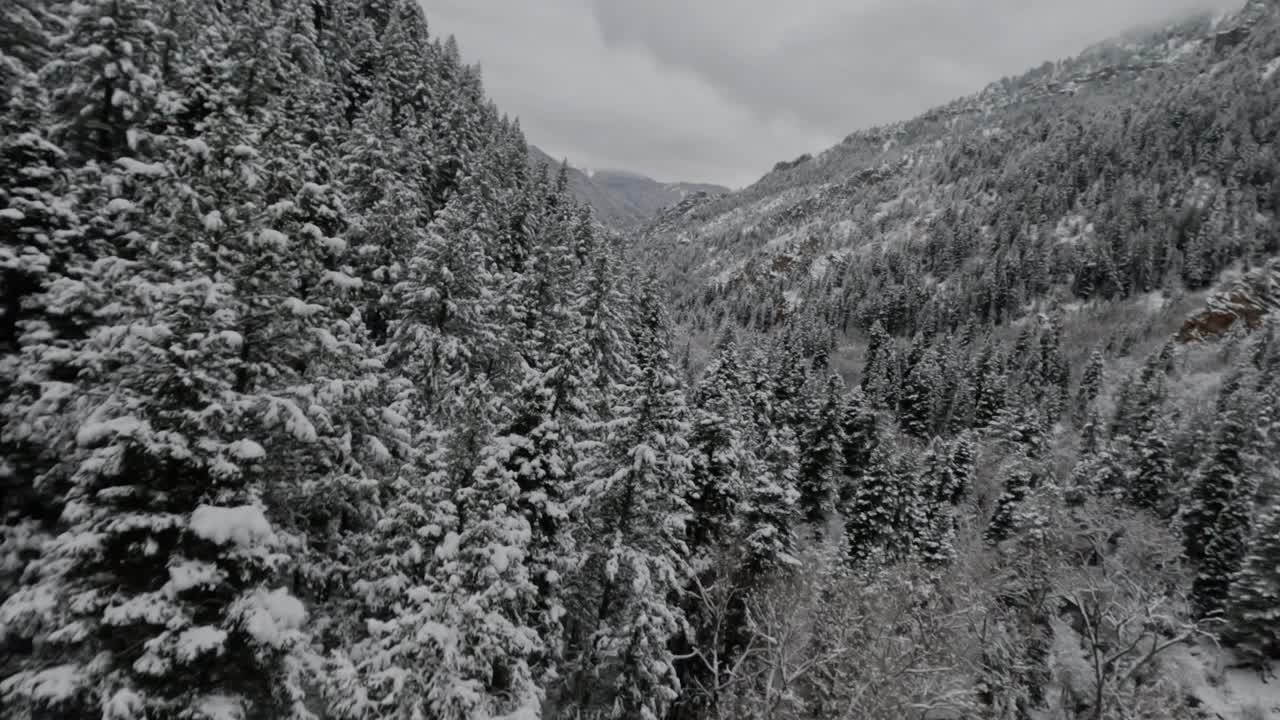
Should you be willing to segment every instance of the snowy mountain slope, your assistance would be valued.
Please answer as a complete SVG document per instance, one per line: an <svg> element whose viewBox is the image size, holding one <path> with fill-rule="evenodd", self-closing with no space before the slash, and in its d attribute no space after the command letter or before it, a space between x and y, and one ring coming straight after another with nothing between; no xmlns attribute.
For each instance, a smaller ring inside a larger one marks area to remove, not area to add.
<svg viewBox="0 0 1280 720"><path fill-rule="evenodd" d="M780 163L757 183L741 191L664 212L638 236L637 252L666 260L677 305L688 312L718 297L739 308L778 302L785 292L822 306L843 306L854 313L853 324L866 329L885 306L865 303L872 291L911 289L913 306L984 305L993 317L1015 317L1033 297L1060 301L1125 296L1157 288L1173 277L1193 289L1206 286L1233 261L1259 248L1275 249L1278 198L1271 158L1280 83L1265 69L1280 53L1280 26L1276 3L1256 0L1231 17L1198 19L1090 48L1075 58L1049 63L901 123L859 131L815 157ZM928 294L904 276L931 276ZM1001 298L989 298L991 285L1000 285Z"/></svg>

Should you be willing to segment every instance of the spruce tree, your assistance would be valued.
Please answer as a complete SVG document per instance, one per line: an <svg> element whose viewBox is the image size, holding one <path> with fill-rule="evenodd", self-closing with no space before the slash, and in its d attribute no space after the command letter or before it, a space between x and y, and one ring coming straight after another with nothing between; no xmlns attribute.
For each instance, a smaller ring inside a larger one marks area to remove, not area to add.
<svg viewBox="0 0 1280 720"><path fill-rule="evenodd" d="M1239 569L1244 557L1250 530L1249 519L1253 493L1245 481L1241 442L1246 431L1234 408L1227 407L1218 417L1213 434L1211 452L1195 475L1188 509L1183 524L1185 554L1197 567L1193 588L1193 598L1201 616L1220 611L1227 598L1232 578Z"/></svg>
<svg viewBox="0 0 1280 720"><path fill-rule="evenodd" d="M870 567L900 559L910 554L920 523L917 514L921 509L916 484L904 460L897 454L889 443L882 443L875 449L859 483L855 486L846 505L842 510L849 560L853 565Z"/></svg>
<svg viewBox="0 0 1280 720"><path fill-rule="evenodd" d="M695 393L689 440L693 465L690 477L691 494L687 501L693 514L689 523L689 544L695 552L712 547L732 536L739 508L750 482L755 459L748 445L750 441L742 391L737 348L730 343L722 348L707 370Z"/></svg>
<svg viewBox="0 0 1280 720"><path fill-rule="evenodd" d="M844 457L844 388L839 376L832 375L828 380L801 438L797 488L800 494L800 506L806 521L815 526L818 531L834 509Z"/></svg>
<svg viewBox="0 0 1280 720"><path fill-rule="evenodd" d="M1251 660L1264 665L1280 651L1280 514L1274 504L1261 511L1255 522L1255 529L1240 571L1233 578L1226 607L1226 614L1229 622L1227 635Z"/></svg>
<svg viewBox="0 0 1280 720"><path fill-rule="evenodd" d="M690 467L686 437L689 427L683 396L669 355L667 326L653 287L645 287L638 302L636 351L632 375L622 393L611 430L582 497L588 553L573 579L576 606L586 624L571 637L570 673L565 695L584 711L602 710L612 716L658 719L678 696L679 684L669 644L681 631L684 622L679 607L670 601L683 589L685 569L688 478Z"/></svg>

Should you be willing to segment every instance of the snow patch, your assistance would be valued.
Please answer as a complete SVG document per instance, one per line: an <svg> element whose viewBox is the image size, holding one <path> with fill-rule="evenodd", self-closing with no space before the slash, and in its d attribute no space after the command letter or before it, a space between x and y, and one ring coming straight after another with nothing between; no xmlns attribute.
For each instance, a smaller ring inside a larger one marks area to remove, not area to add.
<svg viewBox="0 0 1280 720"><path fill-rule="evenodd" d="M130 436L143 427L143 423L135 417L128 416L102 421L89 421L82 425L76 435L77 444L83 447L92 447L98 445L105 439L121 435Z"/></svg>
<svg viewBox="0 0 1280 720"><path fill-rule="evenodd" d="M233 544L243 548L248 548L260 545L273 546L278 542L273 529L260 508L254 506L224 507L202 505L192 513L188 527L196 536L219 545Z"/></svg>
<svg viewBox="0 0 1280 720"><path fill-rule="evenodd" d="M234 612L240 617L246 632L257 641L266 645L277 648L283 647L291 641L296 632L306 620L306 610L302 603L282 587L271 591L257 590L237 603Z"/></svg>
<svg viewBox="0 0 1280 720"><path fill-rule="evenodd" d="M244 461L252 461L259 460L265 457L265 449L258 443L252 440L247 439L244 439L233 442L228 448L231 454L238 459Z"/></svg>
<svg viewBox="0 0 1280 720"><path fill-rule="evenodd" d="M144 700L142 696L130 688L122 688L103 704L103 720L133 720L145 716Z"/></svg>
<svg viewBox="0 0 1280 720"><path fill-rule="evenodd" d="M1140 295L1137 299L1140 306L1148 312L1154 313L1162 310L1165 306L1167 302L1167 298L1162 291L1154 291Z"/></svg>
<svg viewBox="0 0 1280 720"><path fill-rule="evenodd" d="M225 578L225 574L214 564L201 561L186 560L175 563L169 567L170 582L169 587L175 592L182 592L192 589L216 586Z"/></svg>
<svg viewBox="0 0 1280 720"><path fill-rule="evenodd" d="M374 462L379 465L386 465L394 458L386 446L377 437L371 436L367 436L367 442L370 453Z"/></svg>
<svg viewBox="0 0 1280 720"><path fill-rule="evenodd" d="M84 678L79 667L73 664L65 664L48 668L39 672L19 674L0 682L0 690L5 694L16 693L30 698L40 704L57 705L74 697L82 686Z"/></svg>
<svg viewBox="0 0 1280 720"><path fill-rule="evenodd" d="M244 709L240 699L223 695L213 695L202 698L196 705L196 711L202 720L245 720Z"/></svg>
<svg viewBox="0 0 1280 720"><path fill-rule="evenodd" d="M284 307L297 317L311 317L322 311L324 307L320 305L307 303L297 298L291 297L284 301Z"/></svg>
<svg viewBox="0 0 1280 720"><path fill-rule="evenodd" d="M258 232L258 242L263 245L280 249L285 249L288 245L288 239L286 235L274 229L264 229Z"/></svg>
<svg viewBox="0 0 1280 720"><path fill-rule="evenodd" d="M436 557L441 560L447 560L456 556L459 549L460 541L460 536L455 532L449 531L443 538L440 545L436 548L435 553Z"/></svg>
<svg viewBox="0 0 1280 720"><path fill-rule="evenodd" d="M1269 79L1275 75L1278 70L1280 70L1280 57L1277 57L1266 64L1263 69L1261 76L1264 81Z"/></svg>
<svg viewBox="0 0 1280 720"><path fill-rule="evenodd" d="M202 139L196 138L184 141L183 143L189 152L198 157L207 157L210 151L209 146Z"/></svg>
<svg viewBox="0 0 1280 720"><path fill-rule="evenodd" d="M157 177L165 175L167 171L164 165L153 163L144 163L132 158L124 157L126 158L119 158L116 162L128 175L137 176Z"/></svg>
<svg viewBox="0 0 1280 720"><path fill-rule="evenodd" d="M208 626L197 626L183 631L177 640L176 653L179 659L185 662L189 662L209 653L216 653L220 654L227 637L227 632L219 628Z"/></svg>
<svg viewBox="0 0 1280 720"><path fill-rule="evenodd" d="M361 288L363 284L359 278L354 278L344 273L336 271L326 271L322 277L321 282L327 282L342 290L352 290Z"/></svg>
<svg viewBox="0 0 1280 720"><path fill-rule="evenodd" d="M0 210L0 219L6 219L16 221L22 221L25 217L24 213L14 208L4 208Z"/></svg>

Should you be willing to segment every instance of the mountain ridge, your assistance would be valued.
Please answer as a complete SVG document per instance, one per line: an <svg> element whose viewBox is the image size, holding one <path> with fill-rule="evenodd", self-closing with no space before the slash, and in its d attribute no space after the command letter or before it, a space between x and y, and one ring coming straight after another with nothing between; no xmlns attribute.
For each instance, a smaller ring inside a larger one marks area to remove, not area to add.
<svg viewBox="0 0 1280 720"><path fill-rule="evenodd" d="M535 166L545 166L553 171L564 163L570 190L576 199L592 209L594 217L604 225L617 229L634 227L648 222L660 211L680 202L690 195L701 193L713 196L730 192L729 188L708 183L680 182L662 182L633 171L614 169L602 169L587 171L556 160L536 146L529 145L530 162Z"/></svg>

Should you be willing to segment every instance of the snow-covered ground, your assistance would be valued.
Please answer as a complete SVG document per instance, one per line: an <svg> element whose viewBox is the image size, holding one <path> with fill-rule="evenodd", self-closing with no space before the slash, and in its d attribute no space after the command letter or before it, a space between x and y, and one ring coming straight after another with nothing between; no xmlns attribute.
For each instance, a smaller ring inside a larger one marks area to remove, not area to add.
<svg viewBox="0 0 1280 720"><path fill-rule="evenodd" d="M1186 690L1200 700L1202 716L1210 720L1280 720L1280 678L1272 677L1265 681L1257 671L1235 666L1239 664L1231 654L1208 644L1198 644L1174 649L1171 665L1178 667Z"/></svg>

